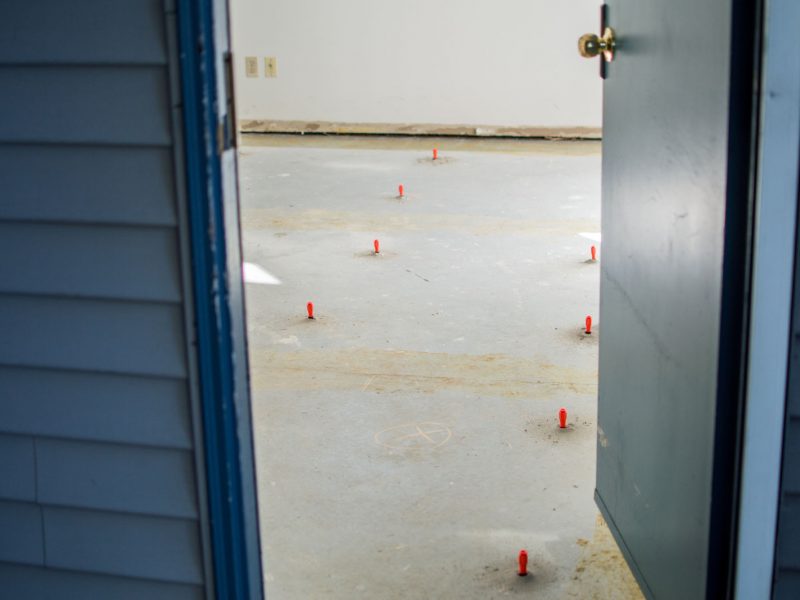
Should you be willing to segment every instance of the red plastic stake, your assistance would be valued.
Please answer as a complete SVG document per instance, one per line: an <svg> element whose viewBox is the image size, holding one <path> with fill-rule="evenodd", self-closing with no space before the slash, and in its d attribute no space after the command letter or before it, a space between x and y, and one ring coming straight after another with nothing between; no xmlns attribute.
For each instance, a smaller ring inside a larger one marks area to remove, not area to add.
<svg viewBox="0 0 800 600"><path fill-rule="evenodd" d="M591 246L591 259L592 261L596 261L597 259L597 251L596 246Z"/></svg>
<svg viewBox="0 0 800 600"><path fill-rule="evenodd" d="M519 565L518 576L527 576L528 572L527 571L528 556L526 550L522 549L519 553L518 560Z"/></svg>
<svg viewBox="0 0 800 600"><path fill-rule="evenodd" d="M433 151L433 160L437 160L438 158L438 149L434 148Z"/></svg>
<svg viewBox="0 0 800 600"><path fill-rule="evenodd" d="M308 318L309 319L314 319L314 306L312 302L308 302L307 306Z"/></svg>
<svg viewBox="0 0 800 600"><path fill-rule="evenodd" d="M380 253L380 243L377 239L373 241L375 255Z"/></svg>
<svg viewBox="0 0 800 600"><path fill-rule="evenodd" d="M399 193L399 197L402 198L404 197L404 187L403 185L399 185L398 189Z"/></svg>
<svg viewBox="0 0 800 600"><path fill-rule="evenodd" d="M559 427L564 430L567 426L567 411L564 407L559 410Z"/></svg>
<svg viewBox="0 0 800 600"><path fill-rule="evenodd" d="M592 318L591 316L587 316L585 322L585 334L589 335L590 334L592 333Z"/></svg>

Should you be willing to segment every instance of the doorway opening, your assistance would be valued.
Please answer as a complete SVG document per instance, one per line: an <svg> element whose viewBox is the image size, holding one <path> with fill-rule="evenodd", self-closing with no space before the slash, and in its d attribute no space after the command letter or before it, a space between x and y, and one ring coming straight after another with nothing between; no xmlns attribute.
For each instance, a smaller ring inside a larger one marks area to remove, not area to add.
<svg viewBox="0 0 800 600"><path fill-rule="evenodd" d="M599 270L590 249L599 245L599 142L245 135L240 150L240 178L251 375L266 589L274 597L396 597L391 590L427 590L431 597L475 597L526 589L554 598L595 588L638 590L593 505L599 322L586 334L585 316L597 315ZM531 578L514 577L518 549L527 549ZM567 409L566 429L559 424L559 409ZM314 304L314 320L308 318L307 302Z"/></svg>
<svg viewBox="0 0 800 600"><path fill-rule="evenodd" d="M255 443L266 595L272 598L484 598L525 592L543 598L639 598L639 590L594 504L597 378L600 238L600 141L595 139L540 139L553 133L530 116L532 125L505 130L492 115L472 123L494 122L493 129L432 124L425 107L388 119L366 110L349 117L334 109L311 120L288 118L283 105L291 91L279 87L280 77L295 78L289 45L263 57L236 33L252 8L233 4L241 134L239 158L241 216ZM525 549L529 576L518 577L518 552ZM307 37L306 52L326 52L321 41ZM251 91L256 83L278 83L260 97ZM418 136L401 135L396 122ZM359 97L360 89L350 88L346 97ZM567 133L590 136L577 126Z"/></svg>

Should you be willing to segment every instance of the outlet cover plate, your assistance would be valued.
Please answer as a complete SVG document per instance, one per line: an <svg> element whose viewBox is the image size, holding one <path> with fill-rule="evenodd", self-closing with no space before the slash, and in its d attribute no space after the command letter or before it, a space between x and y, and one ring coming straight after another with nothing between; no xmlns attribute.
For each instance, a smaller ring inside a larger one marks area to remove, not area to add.
<svg viewBox="0 0 800 600"><path fill-rule="evenodd" d="M253 56L246 56L245 59L245 71L246 77L251 78L255 78L259 76L258 69L258 62L257 57Z"/></svg>
<svg viewBox="0 0 800 600"><path fill-rule="evenodd" d="M276 57L265 57L264 60L265 77L271 78L277 77L277 61Z"/></svg>

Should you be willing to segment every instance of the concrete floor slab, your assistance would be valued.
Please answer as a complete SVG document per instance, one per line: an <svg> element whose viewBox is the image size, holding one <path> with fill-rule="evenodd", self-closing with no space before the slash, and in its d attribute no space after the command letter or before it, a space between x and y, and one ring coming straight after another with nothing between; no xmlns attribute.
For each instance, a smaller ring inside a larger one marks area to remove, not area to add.
<svg viewBox="0 0 800 600"><path fill-rule="evenodd" d="M586 597L636 598L638 591L606 530L599 526L593 499L596 427L597 341L601 323L590 337L581 332L586 314L597 314L599 270L588 258L592 242L579 233L599 232L599 144L530 142L504 146L485 141L437 141L441 160L434 163L425 149L431 140L261 137L246 136L240 163L244 258L279 280L277 285L247 284L247 306L266 593L272 599L339 598L492 598L518 594L539 598ZM526 547L532 577L516 577L516 553ZM570 411L570 428L558 429L557 412L562 405ZM307 301L315 302L317 320L304 316ZM402 182L408 197L398 200L395 188ZM373 239L381 239L381 255L372 253Z"/></svg>

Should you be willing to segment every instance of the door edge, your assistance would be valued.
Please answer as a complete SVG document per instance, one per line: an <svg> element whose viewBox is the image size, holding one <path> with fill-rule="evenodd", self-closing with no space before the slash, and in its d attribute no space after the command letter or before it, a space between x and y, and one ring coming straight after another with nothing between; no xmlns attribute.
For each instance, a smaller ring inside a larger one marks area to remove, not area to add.
<svg viewBox="0 0 800 600"><path fill-rule="evenodd" d="M594 494L595 503L607 525L619 549L623 555L628 566L644 596L649 600L654 600L655 596L653 592L648 585L633 556L623 539L619 530L599 491L596 488Z"/></svg>

